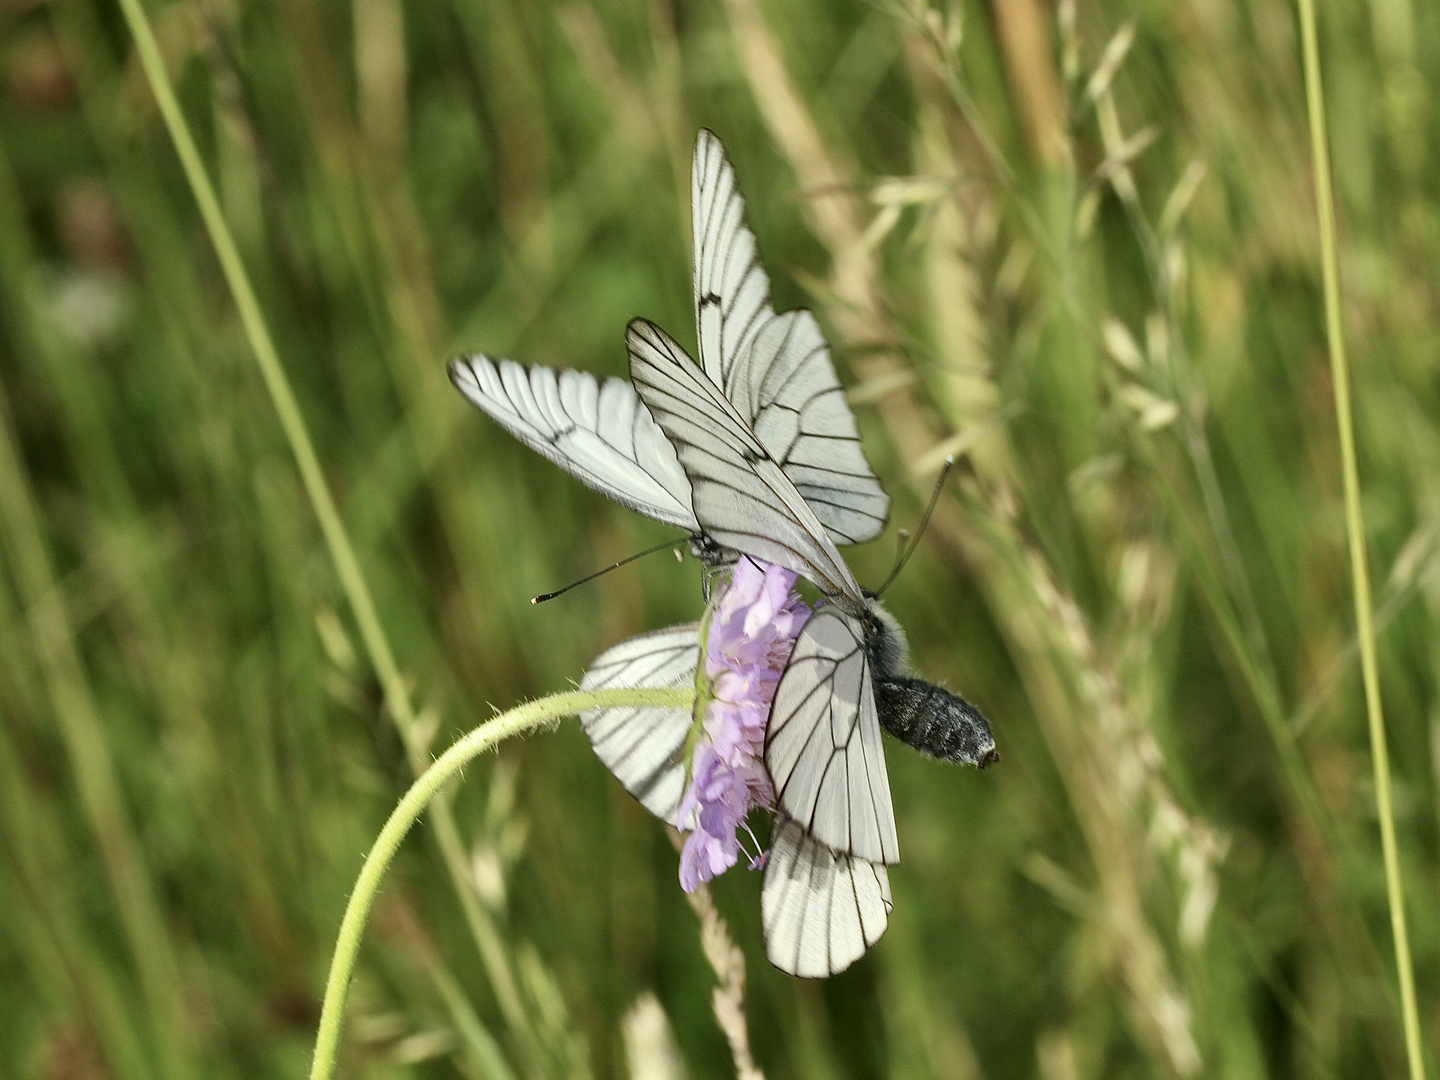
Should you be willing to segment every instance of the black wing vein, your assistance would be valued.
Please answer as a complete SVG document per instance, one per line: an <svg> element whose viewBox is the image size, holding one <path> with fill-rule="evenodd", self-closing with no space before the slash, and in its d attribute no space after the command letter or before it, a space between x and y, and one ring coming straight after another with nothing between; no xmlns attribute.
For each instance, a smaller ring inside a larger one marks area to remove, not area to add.
<svg viewBox="0 0 1440 1080"><path fill-rule="evenodd" d="M776 692L766 737L765 760L776 790L777 806L785 815L799 822L816 840L836 851L887 865L898 861L898 845L868 658L862 645L863 631L856 617L833 604L818 609L802 630Z"/></svg>
<svg viewBox="0 0 1440 1080"><path fill-rule="evenodd" d="M846 479L791 474L803 497L817 499L816 517L838 542L871 540L881 531L888 512L888 499L867 464L858 443L858 432L831 363L828 347L811 313L802 310L776 315L769 302L769 281L760 262L755 236L745 224L743 202L732 168L717 137L703 130L697 141L692 174L692 214L695 300L700 370L735 404L740 416L787 470L792 457L802 461L839 455ZM840 436L853 444L847 447L811 448L812 439Z"/></svg>
<svg viewBox="0 0 1440 1080"><path fill-rule="evenodd" d="M629 792L653 814L674 825L685 782L684 747L692 726L692 714L684 708L628 707L586 711L580 719L598 757ZM596 659L581 681L581 690L630 687L664 688L693 685L698 661L698 623L689 623L635 637L610 648Z"/></svg>
<svg viewBox="0 0 1440 1080"><path fill-rule="evenodd" d="M804 576L827 593L861 610L865 598L813 509L734 406L677 343L655 324L633 319L627 334L633 382L641 397L675 447L692 488L692 504L701 529L721 545L788 568Z"/></svg>
<svg viewBox="0 0 1440 1080"><path fill-rule="evenodd" d="M768 958L777 968L800 977L825 977L846 969L883 935L892 903L885 866L833 851L806 834L798 822L780 818L773 832L762 894L762 917Z"/></svg>
<svg viewBox="0 0 1440 1080"><path fill-rule="evenodd" d="M513 435L591 487L630 509L692 533L699 531L691 506L690 486L674 450L629 383L615 378L603 379L585 372L522 365L477 354L453 360L449 368L452 382L470 402L487 413Z"/></svg>

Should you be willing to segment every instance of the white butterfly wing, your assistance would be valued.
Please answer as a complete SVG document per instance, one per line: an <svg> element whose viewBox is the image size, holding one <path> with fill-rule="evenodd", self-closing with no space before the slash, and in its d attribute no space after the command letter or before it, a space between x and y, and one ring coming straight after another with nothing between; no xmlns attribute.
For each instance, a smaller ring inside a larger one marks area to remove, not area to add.
<svg viewBox="0 0 1440 1080"><path fill-rule="evenodd" d="M586 711L580 721L599 758L624 786L646 809L669 824L676 825L676 811L683 795L686 771L682 753L692 725L692 711L678 708L630 707ZM580 682L581 690L616 688L667 688L693 685L699 656L698 623L691 623L637 636L607 650L594 661Z"/></svg>
<svg viewBox="0 0 1440 1080"><path fill-rule="evenodd" d="M865 602L856 582L812 508L724 394L669 335L647 320L635 319L626 332L635 389L675 448L692 489L692 505L701 529L722 546L795 570L831 596L843 597L860 610Z"/></svg>
<svg viewBox="0 0 1440 1080"><path fill-rule="evenodd" d="M812 314L802 310L776 316L769 302L769 282L758 255L755 237L745 224L743 203L732 167L717 136L703 129L697 140L692 171L692 216L696 321L701 369L728 397L809 502L836 543L850 544L872 539L882 532L890 503L861 452L855 423L835 373L826 343Z"/></svg>
<svg viewBox="0 0 1440 1080"><path fill-rule="evenodd" d="M843 971L880 938L886 928L892 903L886 866L833 851L810 836L795 820L778 819L772 836L762 892L762 919L768 960L790 975L811 978L824 977Z"/></svg>
<svg viewBox="0 0 1440 1080"><path fill-rule="evenodd" d="M624 506L662 522L693 533L699 530L691 506L690 485L671 445L627 381L615 378L602 379L586 372L526 366L477 354L453 360L449 368L452 381L465 397L526 444L586 484Z"/></svg>
<svg viewBox="0 0 1440 1080"><path fill-rule="evenodd" d="M759 332L749 353L730 370L725 389L730 398L838 544L854 544L874 539L884 529L890 502L861 452L858 429L830 360L828 347L811 312L799 310L773 317Z"/></svg>
<svg viewBox="0 0 1440 1080"><path fill-rule="evenodd" d="M898 862L898 841L869 663L860 620L835 604L820 606L803 627L776 691L766 737L765 762L774 784L778 808L829 849L886 865Z"/></svg>
<svg viewBox="0 0 1440 1080"><path fill-rule="evenodd" d="M755 237L745 224L743 203L733 169L717 136L703 128L698 136L692 167L692 215L694 292L700 356L703 369L718 386L725 386L727 373L742 358L763 326L775 315L769 303L769 281L760 262Z"/></svg>

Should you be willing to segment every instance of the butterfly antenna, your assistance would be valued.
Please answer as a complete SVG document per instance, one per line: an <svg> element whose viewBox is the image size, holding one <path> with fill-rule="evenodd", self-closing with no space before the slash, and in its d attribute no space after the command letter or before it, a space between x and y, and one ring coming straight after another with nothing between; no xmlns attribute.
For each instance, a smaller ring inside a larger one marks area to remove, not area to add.
<svg viewBox="0 0 1440 1080"><path fill-rule="evenodd" d="M937 479L929 501L912 541L898 553L896 562L890 574L875 593L878 598L897 577L916 549L927 527L936 506L945 481L954 463L954 454L947 456ZM901 538L903 546L904 533L902 529Z"/></svg>
<svg viewBox="0 0 1440 1080"><path fill-rule="evenodd" d="M886 586L895 577L903 563L910 535L909 529L900 528L897 533L897 544L895 556L890 573L885 580Z"/></svg>
<svg viewBox="0 0 1440 1080"><path fill-rule="evenodd" d="M556 598L575 588L636 560L659 551L677 546L673 541L667 541L627 557L581 578L556 591L536 596L530 600L533 606Z"/></svg>

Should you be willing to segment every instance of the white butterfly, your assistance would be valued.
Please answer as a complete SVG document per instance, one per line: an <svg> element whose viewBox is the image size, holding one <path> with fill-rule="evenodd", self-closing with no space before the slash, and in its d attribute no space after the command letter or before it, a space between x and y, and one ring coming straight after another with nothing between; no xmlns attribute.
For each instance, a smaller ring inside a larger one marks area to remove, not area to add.
<svg viewBox="0 0 1440 1080"><path fill-rule="evenodd" d="M882 723L905 741L933 756L984 766L997 758L992 735L982 716L960 697L904 674L904 636L892 617L859 587L817 515L726 395L657 325L635 319L627 334L633 380L644 402L675 447L692 488L692 504L701 529L719 545L792 570L818 586L831 602L817 609L801 631L775 694L766 737L765 762L774 785L780 818L762 898L768 957L778 966L795 974L822 975L843 969L883 930L889 895L883 868L899 860L898 844L880 731ZM837 888L846 902L836 907Z"/></svg>
<svg viewBox="0 0 1440 1080"><path fill-rule="evenodd" d="M769 960L788 974L820 978L845 969L882 935L892 903L885 865L837 852L812 838L797 821L781 818L772 832L762 894L762 917ZM670 824L680 826L676 814L687 779L683 751L692 728L692 715L683 709L595 709L580 716L599 758L649 811ZM582 688L691 686L699 658L698 623L689 623L636 637L611 648L596 659L580 683Z"/></svg>
<svg viewBox="0 0 1440 1080"><path fill-rule="evenodd" d="M796 975L819 976L843 970L883 933L891 904L885 866L899 859L879 724L935 756L984 764L995 749L982 717L958 697L902 674L904 639L893 619L863 594L834 545L872 539L883 527L889 503L859 449L858 435L818 327L808 311L775 315L732 171L717 138L702 130L692 172L695 298L700 364L655 325L636 319L626 335L636 387L622 381L474 356L453 362L450 376L466 397L531 446L589 485L631 508L691 533L697 553L716 563L733 551L787 567L811 580L832 600L807 621L776 694L765 750L781 816L774 831L761 903L768 957L780 968ZM693 717L681 710L625 709L587 712L581 719L599 756L646 808L673 824L685 782L683 754ZM686 685L693 681L699 653L695 623L631 639L601 655L584 678L582 687Z"/></svg>
<svg viewBox="0 0 1440 1080"><path fill-rule="evenodd" d="M754 336L751 351L717 367L704 355L706 341L746 340L747 330L728 335L728 307L705 302L705 281L728 276L704 270L712 256L697 230L697 313L703 359L698 365L660 327L635 319L626 332L633 385L674 448L691 486L691 504L701 531L719 546L788 568L816 584L830 601L806 621L776 692L766 736L765 761L775 788L779 816L761 902L768 956L776 965L795 974L824 975L843 969L883 932L890 902L884 866L898 862L899 852L880 730L881 724L918 749L938 757L984 766L997 758L993 738L980 712L953 694L904 674L904 633L878 603L862 591L834 545L835 502L802 487L773 448L786 445L775 414L754 408L754 391L771 377L746 361L763 358L764 330ZM844 461L815 452L807 461L817 470L846 468ZM761 302L750 299L733 307L743 315ZM721 247L712 258L722 266L730 263ZM744 257L753 259L753 240L747 236ZM733 178L718 188L733 191Z"/></svg>
<svg viewBox="0 0 1440 1080"><path fill-rule="evenodd" d="M836 543L849 544L871 540L883 530L890 502L860 451L858 433L817 323L807 310L775 314L768 300L769 283L757 256L755 238L743 222L743 203L722 146L712 132L700 132L692 172L695 307L701 363L770 450L775 461L809 502ZM596 490L631 509L700 537L701 530L692 508L690 484L670 442L642 405L631 383L578 371L526 366L477 354L452 360L449 376L463 395L526 444Z"/></svg>

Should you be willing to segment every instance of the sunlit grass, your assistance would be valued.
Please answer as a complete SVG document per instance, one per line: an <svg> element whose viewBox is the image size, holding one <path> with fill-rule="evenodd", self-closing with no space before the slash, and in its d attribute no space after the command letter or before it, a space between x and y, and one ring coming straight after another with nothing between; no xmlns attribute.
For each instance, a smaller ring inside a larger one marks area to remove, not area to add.
<svg viewBox="0 0 1440 1080"><path fill-rule="evenodd" d="M1386 879L1386 888L1394 946L1409 1073L1413 1080L1423 1080L1424 1070L1403 882L1396 839L1391 771L1374 640L1374 624L1361 491L1356 455L1349 366L1341 308L1340 273L1335 234L1335 217L1326 111L1313 0L1299 0L1311 150L1317 194L1317 218L1320 235L1326 326L1340 443L1352 585Z"/></svg>
<svg viewBox="0 0 1440 1080"><path fill-rule="evenodd" d="M332 945L361 860L422 761L499 708L565 688L606 645L699 612L695 569L658 556L537 609L527 599L666 536L574 484L468 410L445 381L444 360L461 348L621 374L625 321L644 314L689 339L688 155L697 127L714 127L733 155L780 307L809 304L823 317L898 525L912 527L946 449L966 455L922 550L889 594L923 673L967 694L994 720L1004 763L984 774L943 769L893 745L889 754L903 853L889 933L856 969L822 986L795 983L763 964L756 875L721 879L714 900L747 958L750 1044L769 1077L1396 1076L1406 1061L1355 634L1297 25L1286 6L1193 4L1117 11L1009 0L924 11L859 4L400 4L395 0L146 5L219 211L203 219L117 7L82 0L0 12L0 369L15 453L0 456L0 986L0 1076L304 1076ZM710 1002L713 980L664 835L608 778L574 725L508 748L453 790L452 833L401 850L361 950L338 1076L626 1076L632 1005L654 991L694 1077L734 1075ZM1422 1045L1437 1039L1437 537L1437 114L1440 26L1432 6L1380 0L1369 9L1320 11L1366 532L1377 588L1376 668L1391 739L1397 863L1405 871ZM217 220L230 234L313 444L315 468L302 477L215 247ZM347 534L374 605L373 627L332 555L336 528ZM894 552L892 538L847 553L864 583L881 581ZM316 518L317 483L334 494L334 520Z"/></svg>

